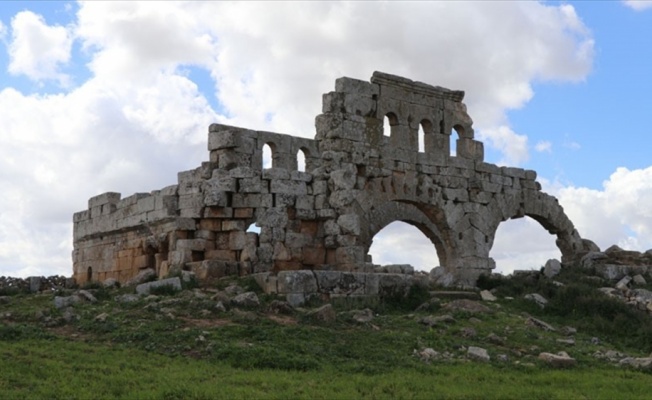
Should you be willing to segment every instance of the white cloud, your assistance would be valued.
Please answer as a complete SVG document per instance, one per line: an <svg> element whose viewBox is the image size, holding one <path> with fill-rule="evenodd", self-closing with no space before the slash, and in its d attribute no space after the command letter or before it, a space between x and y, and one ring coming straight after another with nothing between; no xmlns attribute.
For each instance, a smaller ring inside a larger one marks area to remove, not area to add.
<svg viewBox="0 0 652 400"><path fill-rule="evenodd" d="M636 11L643 11L643 10L652 8L652 1L650 0L624 0L623 3L627 6L635 10Z"/></svg>
<svg viewBox="0 0 652 400"><path fill-rule="evenodd" d="M321 94L332 90L334 79L343 75L367 80L375 69L467 92L467 102L479 135L502 152L505 163L518 164L527 159L527 137L511 131L504 111L524 105L531 97L533 79L581 81L591 68L593 48L591 35L570 6L555 7L533 2L460 3L446 2L329 3L115 2L82 2L74 19L67 27L47 25L40 16L28 11L17 14L12 21L11 71L38 80L53 79L65 83L62 67L69 63L72 40L77 40L90 60L91 78L62 95L24 95L10 88L0 91L0 118L3 122L3 133L0 137L0 181L4 186L0 202L0 274L71 273L71 213L85 208L88 197L110 190L128 194L160 188L175 182L178 171L194 167L207 158L205 143L207 124L216 121L313 137L315 115L321 111ZM183 74L183 66L195 66L211 71L215 92L228 115L213 110L195 82Z"/></svg>
<svg viewBox="0 0 652 400"><path fill-rule="evenodd" d="M542 140L544 141L539 141L535 146L535 150L538 152L544 152L551 153L552 151L552 143L549 141Z"/></svg>
<svg viewBox="0 0 652 400"><path fill-rule="evenodd" d="M503 158L497 163L503 165L518 166L529 159L527 144L528 136L516 134L509 126L502 125L494 129L481 130L478 135L478 139L485 141L488 145L501 151Z"/></svg>
<svg viewBox="0 0 652 400"><path fill-rule="evenodd" d="M71 35L67 28L58 25L52 26L47 25L42 16L29 11L22 11L15 15L11 22L12 36L9 48L10 62L8 68L9 72L16 75L23 74L33 80L38 81L51 79L59 81L60 85L64 86L68 84L69 77L59 71L59 67L66 64L70 59L72 40Z"/></svg>

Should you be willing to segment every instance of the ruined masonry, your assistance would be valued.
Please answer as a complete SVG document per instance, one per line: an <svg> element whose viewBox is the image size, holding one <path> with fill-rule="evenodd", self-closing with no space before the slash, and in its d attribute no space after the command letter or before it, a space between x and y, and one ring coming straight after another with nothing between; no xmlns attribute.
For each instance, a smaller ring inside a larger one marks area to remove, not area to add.
<svg viewBox="0 0 652 400"><path fill-rule="evenodd" d="M211 159L195 169L178 173L178 184L148 193L138 193L122 199L120 193L104 193L89 200L88 209L74 214L74 277L78 283L115 278L123 283L148 267L164 278L173 267L193 271L200 280L253 273L274 291L285 292L332 289L346 281L368 295L397 280L396 274L372 274L375 268L367 254L375 234L393 221L403 221L416 227L432 241L443 269L460 285L473 285L481 274L489 273L496 265L489 255L500 222L529 215L555 236L564 263L574 262L588 251L588 242L582 239L555 198L542 192L534 171L483 163L483 144L475 140L472 122L462 101L465 92L454 91L375 71L369 82L344 77L336 80L335 91L323 95L323 112L316 117L316 136L312 139L216 124L209 126L208 145ZM272 152L272 168L263 168L263 146L268 144ZM305 171L298 170L297 152L305 155ZM420 126L423 133L424 152L418 149ZM451 156L451 135L456 141L455 156ZM389 119L390 132L384 131L384 119ZM259 228L259 233L248 231L252 223Z"/></svg>

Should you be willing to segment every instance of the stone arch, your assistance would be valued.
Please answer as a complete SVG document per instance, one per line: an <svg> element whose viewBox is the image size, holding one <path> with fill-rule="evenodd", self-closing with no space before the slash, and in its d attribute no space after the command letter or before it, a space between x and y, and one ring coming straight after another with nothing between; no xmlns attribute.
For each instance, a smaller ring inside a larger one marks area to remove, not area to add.
<svg viewBox="0 0 652 400"><path fill-rule="evenodd" d="M575 261L577 257L584 249L584 245L580 236L573 224L566 214L556 198L543 192L525 191L520 202L514 201L504 201L504 203L511 203L511 207L506 207L501 211L495 209L488 214L495 216L488 229L490 247L493 246L496 232L500 223L508 220L527 216L538 222L542 227L552 235L557 235L556 244L562 255L562 262L569 263ZM496 217L502 213L502 217Z"/></svg>
<svg viewBox="0 0 652 400"><path fill-rule="evenodd" d="M428 119L425 118L420 121L419 126L418 148L419 152L427 152L432 151L434 145L433 140L433 123Z"/></svg>
<svg viewBox="0 0 652 400"><path fill-rule="evenodd" d="M388 201L372 208L363 216L360 237L366 253L368 253L375 235L392 222L400 221L412 225L418 229L432 242L441 265L446 266L450 264L450 260L454 257L453 252L455 247L450 245L451 241L446 234L451 231L445 226L445 220L439 220L433 221L434 210L429 210L421 204L412 202L397 200L399 201Z"/></svg>

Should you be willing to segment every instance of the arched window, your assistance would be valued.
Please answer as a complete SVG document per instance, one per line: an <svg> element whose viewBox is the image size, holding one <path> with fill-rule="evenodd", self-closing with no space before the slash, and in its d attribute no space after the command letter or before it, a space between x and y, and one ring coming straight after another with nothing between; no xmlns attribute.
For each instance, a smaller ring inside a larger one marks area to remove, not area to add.
<svg viewBox="0 0 652 400"><path fill-rule="evenodd" d="M418 137L418 152L426 152L426 142L429 141L430 137L426 138L426 136L432 134L432 124L429 120L425 119L419 124Z"/></svg>
<svg viewBox="0 0 652 400"><path fill-rule="evenodd" d="M306 170L306 150L302 148L298 150L297 155L297 170L301 172L305 172Z"/></svg>
<svg viewBox="0 0 652 400"><path fill-rule="evenodd" d="M392 131L394 126L398 125L398 120L397 116L393 113L392 114L391 112L386 114L384 118L383 131L384 136L391 136Z"/></svg>
<svg viewBox="0 0 652 400"><path fill-rule="evenodd" d="M271 145L267 143L263 145L262 152L262 161L263 169L273 168L273 150Z"/></svg>

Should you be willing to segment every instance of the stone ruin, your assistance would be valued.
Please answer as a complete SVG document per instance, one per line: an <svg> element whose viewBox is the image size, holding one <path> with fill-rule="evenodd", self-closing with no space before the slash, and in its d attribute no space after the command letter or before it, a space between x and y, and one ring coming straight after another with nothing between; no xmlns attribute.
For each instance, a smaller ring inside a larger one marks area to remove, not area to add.
<svg viewBox="0 0 652 400"><path fill-rule="evenodd" d="M527 215L540 223L549 233L554 235L564 263L575 262L589 251L591 243L582 239L556 199L541 191L535 171L485 164L483 144L475 139L471 119L462 100L464 93L375 71L369 82L344 77L336 80L335 91L323 95L323 111L316 118L316 136L312 139L217 124L209 126L208 141L209 160L195 169L178 173L178 184L148 193L137 193L122 199L120 193L109 192L90 198L88 209L74 214L74 279L79 283L113 278L124 283L144 269L152 269L162 278L173 269L193 271L201 281L231 275L253 275L271 292L302 294L321 291L371 294L402 281L405 274L377 274L368 254L374 235L393 221L403 221L420 229L432 242L448 284L472 286L481 274L489 274L496 265L489 255L500 222ZM272 168L263 167L263 148L266 144L272 149ZM298 170L297 153L305 155L305 170ZM455 155L451 154L451 142L456 139ZM389 120L390 130L384 131L384 119ZM419 152L419 134L425 146ZM254 223L260 232L249 229Z"/></svg>

